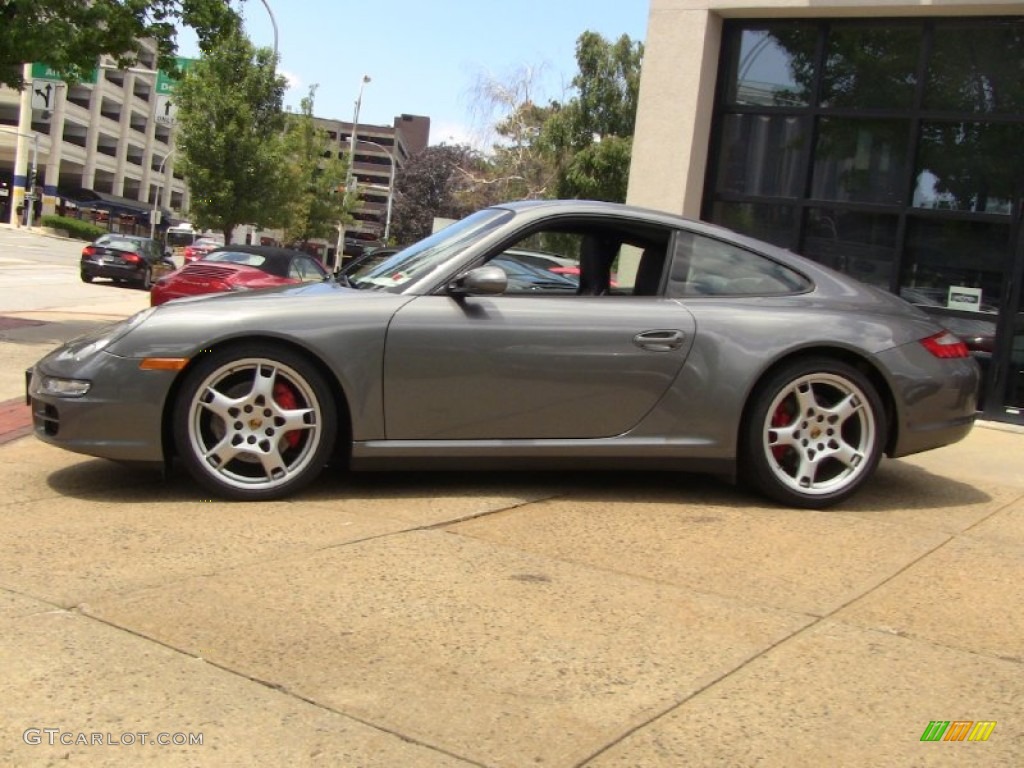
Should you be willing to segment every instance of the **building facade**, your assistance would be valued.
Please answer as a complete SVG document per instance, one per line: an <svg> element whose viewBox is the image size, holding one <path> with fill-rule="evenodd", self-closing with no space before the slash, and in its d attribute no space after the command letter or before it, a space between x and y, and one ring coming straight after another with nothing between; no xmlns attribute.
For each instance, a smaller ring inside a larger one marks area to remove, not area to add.
<svg viewBox="0 0 1024 768"><path fill-rule="evenodd" d="M183 178L175 173L171 124L160 118L156 88L155 53L151 46L141 47L136 71L97 69L95 81L71 85L59 80L33 77L30 132L36 135L36 188L41 194L41 214L52 213L69 205L94 205L98 209L146 220L154 206L178 210L188 207L188 190ZM16 132L23 103L20 92L0 88L0 127L10 130L0 130L0 182L15 186ZM8 210L3 220L9 220L13 212Z"/></svg>
<svg viewBox="0 0 1024 768"><path fill-rule="evenodd" d="M76 208L104 221L114 215L144 229L149 226L151 209L159 208L166 217L186 218L191 198L186 180L175 169L173 127L159 83L164 76L155 72L155 49L143 44L137 65L129 71L98 68L95 81L72 85L37 74L29 90L46 92L46 101L32 97L30 129L20 117L28 96L6 88L0 89L0 221L16 221L15 188L26 184L15 171L18 132L35 134L30 144L36 158L35 179L39 200L35 211L44 215ZM429 142L430 118L401 114L388 126L358 124L353 171L364 202L346 236L346 251L357 252L361 244L383 241L389 222L394 176L410 156L425 148ZM349 152L353 123L319 118L316 122L329 133L332 154ZM324 244L324 255L333 260L334 244ZM250 239L260 234L248 232Z"/></svg>
<svg viewBox="0 0 1024 768"><path fill-rule="evenodd" d="M1007 1L870 0L652 0L627 201L719 223L805 255L916 303L969 341L985 373L981 401L985 417L1024 424L1024 149L1024 3Z"/></svg>
<svg viewBox="0 0 1024 768"><path fill-rule="evenodd" d="M345 256L358 255L366 245L382 245L387 240L394 189L395 176L411 157L429 145L430 117L404 114L394 118L392 125L386 126L360 123L354 126L351 122L317 118L316 124L327 133L330 144L327 155L345 156L351 151L353 128L355 128L355 146L352 170L363 204L354 215L355 221L345 231Z"/></svg>

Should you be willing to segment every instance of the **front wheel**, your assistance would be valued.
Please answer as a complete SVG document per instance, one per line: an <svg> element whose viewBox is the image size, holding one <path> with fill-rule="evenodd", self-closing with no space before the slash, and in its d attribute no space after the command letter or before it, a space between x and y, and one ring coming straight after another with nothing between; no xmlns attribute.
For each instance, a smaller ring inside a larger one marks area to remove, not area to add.
<svg viewBox="0 0 1024 768"><path fill-rule="evenodd" d="M857 369L838 361L822 358L795 361L770 376L756 391L743 438L741 472L747 482L762 493L784 504L805 508L821 508L837 503L853 494L874 471L882 455L887 431L885 414L879 395L870 381Z"/></svg>
<svg viewBox="0 0 1024 768"><path fill-rule="evenodd" d="M236 500L264 500L284 497L309 483L319 474L332 451L336 433L336 406L329 388L321 375L303 356L284 348L268 350L265 346L246 345L219 350L198 363L183 385L174 412L174 432L177 449L192 476L207 489L220 496Z"/></svg>

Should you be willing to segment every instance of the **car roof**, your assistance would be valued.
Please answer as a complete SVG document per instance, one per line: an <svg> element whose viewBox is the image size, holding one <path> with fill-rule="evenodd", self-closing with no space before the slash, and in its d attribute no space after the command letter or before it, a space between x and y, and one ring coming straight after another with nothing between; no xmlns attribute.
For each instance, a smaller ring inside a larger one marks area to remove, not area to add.
<svg viewBox="0 0 1024 768"><path fill-rule="evenodd" d="M275 246L247 245L222 245L210 253L225 252L230 252L245 253L270 257L275 256L281 258L305 257L315 260L315 258L304 252L292 249Z"/></svg>

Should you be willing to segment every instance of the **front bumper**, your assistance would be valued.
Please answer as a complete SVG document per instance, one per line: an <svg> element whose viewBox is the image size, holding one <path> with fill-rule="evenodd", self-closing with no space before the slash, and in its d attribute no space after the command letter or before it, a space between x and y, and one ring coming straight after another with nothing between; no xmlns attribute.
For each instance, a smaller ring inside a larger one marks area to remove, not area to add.
<svg viewBox="0 0 1024 768"><path fill-rule="evenodd" d="M69 360L61 348L45 357L26 373L27 398L31 408L34 434L43 441L74 452L113 460L139 462L164 462L163 435L163 414L168 394L178 372L140 369L138 359L118 357L102 350L84 361ZM62 397L41 393L38 382L43 375L87 380L91 382L90 390L81 397Z"/></svg>

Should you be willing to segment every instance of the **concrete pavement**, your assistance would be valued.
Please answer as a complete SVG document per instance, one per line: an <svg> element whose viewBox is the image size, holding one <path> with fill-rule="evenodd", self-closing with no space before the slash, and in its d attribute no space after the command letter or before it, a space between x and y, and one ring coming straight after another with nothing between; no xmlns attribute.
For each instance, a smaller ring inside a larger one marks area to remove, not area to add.
<svg viewBox="0 0 1024 768"><path fill-rule="evenodd" d="M293 501L239 505L211 501L184 476L163 478L53 449L28 436L0 447L0 668L6 696L0 697L0 765L79 765L576 766L1018 766L1024 763L1024 433L987 424L953 447L883 464L873 482L849 503L827 513L781 509L709 477L667 474L383 474L327 477ZM21 368L48 348L45 325L1 330L0 400L22 395ZM114 304L53 310L51 336L62 322L95 323L145 306L144 293L108 287ZM920 741L931 721L996 721L988 741Z"/></svg>

